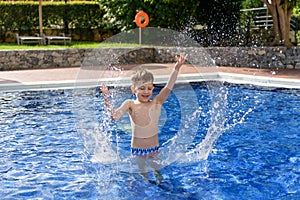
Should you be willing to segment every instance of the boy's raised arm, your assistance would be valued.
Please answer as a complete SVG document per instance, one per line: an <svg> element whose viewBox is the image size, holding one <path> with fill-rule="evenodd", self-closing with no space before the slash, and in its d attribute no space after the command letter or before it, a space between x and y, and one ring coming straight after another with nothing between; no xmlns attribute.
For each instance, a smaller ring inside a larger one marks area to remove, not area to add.
<svg viewBox="0 0 300 200"><path fill-rule="evenodd" d="M115 110L111 104L109 98L110 96L108 88L103 84L102 85L101 90L104 97L105 102L105 106L106 106L111 118L111 119L116 120L123 116L128 110L130 105L130 101L128 100L123 103L119 108Z"/></svg>
<svg viewBox="0 0 300 200"><path fill-rule="evenodd" d="M182 54L178 57L178 56L175 57L176 61L176 63L172 72L170 76L166 85L167 88L171 90L172 90L177 79L178 73L180 69L186 58L187 57Z"/></svg>
<svg viewBox="0 0 300 200"><path fill-rule="evenodd" d="M176 56L176 63L173 70L172 71L169 78L167 83L166 85L160 92L157 96L157 100L161 103L163 103L168 97L170 93L174 86L177 79L178 73L183 63L184 63L187 56L187 55L180 54L180 56Z"/></svg>
<svg viewBox="0 0 300 200"><path fill-rule="evenodd" d="M105 84L102 84L101 90L102 92L103 98L104 96L105 105L107 109L110 114L110 115L113 120L113 114L114 110L110 102L109 97L110 99L110 94L108 89Z"/></svg>

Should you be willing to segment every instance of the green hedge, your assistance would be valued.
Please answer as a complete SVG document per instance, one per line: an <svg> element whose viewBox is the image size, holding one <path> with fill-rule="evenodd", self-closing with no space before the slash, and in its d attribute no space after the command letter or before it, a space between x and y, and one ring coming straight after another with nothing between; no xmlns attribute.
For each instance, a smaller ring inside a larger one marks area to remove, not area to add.
<svg viewBox="0 0 300 200"><path fill-rule="evenodd" d="M43 28L64 28L64 23L68 23L68 28L82 28L91 29L100 28L104 26L103 17L104 13L98 3L94 2L66 2L68 3L60 2L43 2ZM20 34L26 33L31 34L39 29L39 2L0 2L0 40L3 40L5 36L5 32L10 31L18 32Z"/></svg>

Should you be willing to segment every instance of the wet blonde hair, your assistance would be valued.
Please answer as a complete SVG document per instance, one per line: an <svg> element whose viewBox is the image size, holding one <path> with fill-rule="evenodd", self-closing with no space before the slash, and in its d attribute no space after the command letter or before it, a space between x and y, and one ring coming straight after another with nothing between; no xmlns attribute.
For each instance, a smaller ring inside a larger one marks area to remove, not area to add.
<svg viewBox="0 0 300 200"><path fill-rule="evenodd" d="M131 77L132 85L135 88L137 88L144 83L151 82L153 83L154 79L154 77L152 73L144 69L142 69L138 71Z"/></svg>

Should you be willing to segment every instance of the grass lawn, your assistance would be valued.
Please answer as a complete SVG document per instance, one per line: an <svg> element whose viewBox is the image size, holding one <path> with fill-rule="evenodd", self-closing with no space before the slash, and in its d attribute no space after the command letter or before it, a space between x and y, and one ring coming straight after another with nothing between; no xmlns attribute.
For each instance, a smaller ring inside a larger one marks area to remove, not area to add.
<svg viewBox="0 0 300 200"><path fill-rule="evenodd" d="M107 48L112 47L110 48L117 47L135 47L139 46L139 44L119 43L114 43L96 42L73 42L69 45L58 44L56 45L38 45L32 44L34 45L28 44L19 45L15 43L0 43L0 50L25 50L44 49L56 49L75 48Z"/></svg>

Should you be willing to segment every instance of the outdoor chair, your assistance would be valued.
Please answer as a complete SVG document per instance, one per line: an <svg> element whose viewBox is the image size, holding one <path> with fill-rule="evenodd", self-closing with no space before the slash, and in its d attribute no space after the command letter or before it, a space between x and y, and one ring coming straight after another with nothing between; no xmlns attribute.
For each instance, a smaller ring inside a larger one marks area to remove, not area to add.
<svg viewBox="0 0 300 200"><path fill-rule="evenodd" d="M35 36L19 36L19 34L16 34L16 40L18 45L27 43L34 44L42 44L42 42L43 38L39 36L40 35L36 33Z"/></svg>
<svg viewBox="0 0 300 200"><path fill-rule="evenodd" d="M59 36L48 36L44 35L44 40L45 44L49 45L53 43L64 43L65 46L68 42L70 45L72 38L70 37L65 36L65 34L63 33Z"/></svg>

